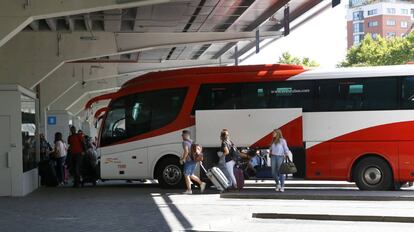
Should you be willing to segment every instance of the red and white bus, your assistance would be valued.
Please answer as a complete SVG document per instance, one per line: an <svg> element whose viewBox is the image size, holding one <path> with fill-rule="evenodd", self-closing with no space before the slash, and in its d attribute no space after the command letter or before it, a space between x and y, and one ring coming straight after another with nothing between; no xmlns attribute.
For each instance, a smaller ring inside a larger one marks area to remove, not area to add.
<svg viewBox="0 0 414 232"><path fill-rule="evenodd" d="M403 182L414 181L414 65L361 68L322 69L308 70L300 66L275 64L269 65L195 68L149 73L125 83L118 92L94 99L90 102L106 98L111 99L100 130L99 146L101 179L157 179L162 187L178 186L183 178L179 158L182 154L181 131L185 129L190 130L197 143L211 149L219 147L219 133L222 128L228 128L235 143L242 147L265 148L270 145L272 129L281 128L293 153L294 161L299 168L298 177L313 180L341 180L355 182L361 190L389 190Z"/></svg>

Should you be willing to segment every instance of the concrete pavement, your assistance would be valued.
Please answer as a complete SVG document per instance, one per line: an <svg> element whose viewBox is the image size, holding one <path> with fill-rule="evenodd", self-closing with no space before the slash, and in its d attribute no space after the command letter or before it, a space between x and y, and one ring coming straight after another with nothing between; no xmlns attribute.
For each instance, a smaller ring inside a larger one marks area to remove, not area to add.
<svg viewBox="0 0 414 232"><path fill-rule="evenodd" d="M160 190L156 185L142 184L127 184L123 182L104 182L93 188L73 189L68 187L50 188L42 188L26 197L20 198L0 198L0 218L1 232L29 231L31 232L50 231L186 231L282 231L286 232L305 231L388 231L392 230L407 231L414 231L414 225L406 223L376 222L354 222L282 219L262 219L252 218L252 213L309 214L351 215L366 215L414 217L414 201L386 201L381 203L370 201L345 201L250 199L222 199L213 188L205 194L181 195L182 190ZM247 187L246 192L255 191ZM397 195L402 192L390 192Z"/></svg>

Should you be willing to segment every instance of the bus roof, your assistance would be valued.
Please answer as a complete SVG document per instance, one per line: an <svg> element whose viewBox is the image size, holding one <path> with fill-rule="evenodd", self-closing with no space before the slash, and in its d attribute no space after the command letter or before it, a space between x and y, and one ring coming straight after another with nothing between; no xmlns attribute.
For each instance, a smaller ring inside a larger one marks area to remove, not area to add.
<svg viewBox="0 0 414 232"><path fill-rule="evenodd" d="M169 78L173 76L204 75L220 73L220 74L227 73L245 73L252 72L256 73L268 71L296 70L298 71L303 70L299 74L295 75L287 80L304 80L327 79L354 78L369 77L403 76L410 75L414 75L414 65L398 65L386 66L364 67L336 68L320 68L305 70L302 66L282 64L268 64L266 65L227 66L203 67L181 69L155 72L148 73L130 80L123 85L120 89L150 81L161 80Z"/></svg>
<svg viewBox="0 0 414 232"><path fill-rule="evenodd" d="M370 77L378 77L397 76L401 76L414 75L414 65L394 65L390 66L386 66L364 67L336 68L331 68L327 69L323 68L314 69L301 73L290 78L287 80L305 80L328 79L355 78Z"/></svg>
<svg viewBox="0 0 414 232"><path fill-rule="evenodd" d="M305 69L301 66L297 65L277 64L268 64L264 65L256 65L234 66L225 66L205 67L189 68L173 70L155 72L151 72L135 78L130 80L123 84L121 88L125 88L131 86L144 82L154 80L160 80L174 76L202 75L214 74L221 73L219 74L228 73L242 73L268 71L296 70L300 71L300 70L304 71Z"/></svg>
<svg viewBox="0 0 414 232"><path fill-rule="evenodd" d="M187 78L192 75L224 74L229 73L233 74L238 73L254 73L258 76L262 76L261 73L271 73L270 76L275 75L276 79L279 74L280 76L280 71L284 72L283 76L287 76L286 71L292 76L285 78L281 78L284 80L307 80L330 79L352 78L375 77L400 76L414 75L414 65L410 64L402 65L368 67L334 68L329 68L305 69L301 66L296 65L276 64L268 64L266 65L227 66L190 68L147 73L128 81L117 92L103 95L93 98L86 104L85 108L89 108L96 101L115 98L121 95L123 89L130 87L134 88L138 85L154 81L160 81L182 76L182 77Z"/></svg>

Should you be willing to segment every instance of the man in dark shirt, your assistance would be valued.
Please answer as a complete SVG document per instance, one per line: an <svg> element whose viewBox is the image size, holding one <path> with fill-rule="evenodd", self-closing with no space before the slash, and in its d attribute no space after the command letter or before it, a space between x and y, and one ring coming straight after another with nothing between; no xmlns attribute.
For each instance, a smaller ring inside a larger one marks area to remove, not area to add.
<svg viewBox="0 0 414 232"><path fill-rule="evenodd" d="M76 133L76 127L72 125L70 129L71 133L71 134L68 138L69 149L71 160L71 169L72 174L74 177L74 183L73 187L79 187L81 174L82 157L85 153L85 144L84 137L80 134Z"/></svg>

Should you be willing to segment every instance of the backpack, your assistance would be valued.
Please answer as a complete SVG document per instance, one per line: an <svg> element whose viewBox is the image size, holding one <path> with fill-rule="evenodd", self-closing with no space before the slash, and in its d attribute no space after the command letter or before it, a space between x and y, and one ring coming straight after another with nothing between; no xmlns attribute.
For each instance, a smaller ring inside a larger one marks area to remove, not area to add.
<svg viewBox="0 0 414 232"><path fill-rule="evenodd" d="M204 158L202 153L200 154L192 154L191 157L193 161L198 162L203 161Z"/></svg>
<svg viewBox="0 0 414 232"><path fill-rule="evenodd" d="M236 147L235 147L233 142L230 141L230 143L224 142L228 145L229 149L229 156L230 156L232 160L236 161L236 162L241 160L240 154Z"/></svg>

